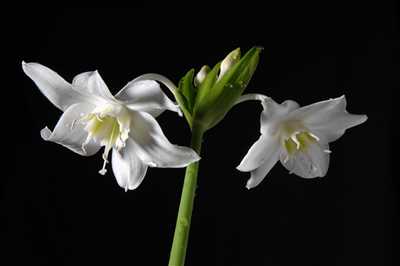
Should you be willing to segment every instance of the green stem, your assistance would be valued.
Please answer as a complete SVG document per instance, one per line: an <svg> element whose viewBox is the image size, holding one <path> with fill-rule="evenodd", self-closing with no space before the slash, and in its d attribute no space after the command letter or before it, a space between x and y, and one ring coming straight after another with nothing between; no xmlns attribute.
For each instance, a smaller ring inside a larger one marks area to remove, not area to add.
<svg viewBox="0 0 400 266"><path fill-rule="evenodd" d="M188 242L191 219L192 213L198 174L199 162L191 163L186 169L186 171L181 198L173 241L170 256L169 262L168 266L183 266L185 261L186 251ZM200 155L203 131L199 128L193 127L192 132L191 147Z"/></svg>

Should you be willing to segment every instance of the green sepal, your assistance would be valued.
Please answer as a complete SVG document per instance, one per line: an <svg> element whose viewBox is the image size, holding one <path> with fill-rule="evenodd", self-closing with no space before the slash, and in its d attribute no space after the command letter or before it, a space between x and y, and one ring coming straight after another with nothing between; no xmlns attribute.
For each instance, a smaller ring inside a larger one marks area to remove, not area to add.
<svg viewBox="0 0 400 266"><path fill-rule="evenodd" d="M190 127L192 126L192 114L187 108L188 105L185 97L179 90L175 90L173 93L177 102L181 109L183 113L183 114L187 121Z"/></svg>
<svg viewBox="0 0 400 266"><path fill-rule="evenodd" d="M196 92L194 89L193 81L194 77L194 69L189 70L186 75L180 80L179 84L178 89L186 99L187 105L186 107L191 114L193 110L193 109Z"/></svg>

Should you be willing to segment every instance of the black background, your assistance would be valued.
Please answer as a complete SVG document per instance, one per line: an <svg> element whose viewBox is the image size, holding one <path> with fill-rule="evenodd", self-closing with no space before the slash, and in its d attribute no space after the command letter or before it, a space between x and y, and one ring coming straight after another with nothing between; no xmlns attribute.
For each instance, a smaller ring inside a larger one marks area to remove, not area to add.
<svg viewBox="0 0 400 266"><path fill-rule="evenodd" d="M131 9L27 9L14 13L18 20L12 33L17 54L13 61L18 88L14 88L19 97L17 140L15 146L14 175L5 179L1 200L6 223L6 248L2 249L2 265L15 265L19 262L30 265L167 265L184 173L183 169L149 169L146 178L137 190L125 193L117 184L110 170L106 177L98 174L102 161L100 154L89 158L83 158L58 145L43 141L38 133L46 125L52 129L61 114L39 91L30 79L22 73L21 60L39 62L53 69L70 82L77 73L97 69L114 94L137 75L149 72L161 73L176 82L192 67L198 69L204 64L213 65L235 47L241 47L244 52L256 44L264 47L258 68L246 92L264 93L278 101L293 99L304 105L346 94L349 112L368 115L368 122L350 130L330 147L332 151L330 170L325 178L306 180L290 174L278 163L259 186L249 192L245 187L249 174L239 172L235 168L259 135L259 118L261 107L257 102L247 102L235 107L220 124L207 133L203 148L199 179L186 265L396 265L396 246L398 181L393 179L392 167L393 107L394 90L399 88L399 70L395 53L399 46L395 4L388 2L378 2L370 4L314 6L285 4L281 6L237 5L229 9L200 9L193 7L183 10L155 6ZM158 120L170 142L182 145L189 144L190 132L184 120L167 111Z"/></svg>

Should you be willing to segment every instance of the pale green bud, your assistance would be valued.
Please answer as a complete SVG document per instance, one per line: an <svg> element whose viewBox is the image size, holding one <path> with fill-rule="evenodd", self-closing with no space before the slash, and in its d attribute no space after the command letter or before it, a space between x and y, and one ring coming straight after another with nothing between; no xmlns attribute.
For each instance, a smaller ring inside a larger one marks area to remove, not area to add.
<svg viewBox="0 0 400 266"><path fill-rule="evenodd" d="M203 82L210 70L209 66L205 65L204 65L197 74L194 80L194 83L197 88L202 82Z"/></svg>
<svg viewBox="0 0 400 266"><path fill-rule="evenodd" d="M243 92L250 80L257 66L261 49L257 47L253 47L240 59L240 49L237 49L232 52L220 63L216 64L206 77L198 89L196 93L195 101L192 118L193 126L201 127L203 130L207 130L218 124L237 101Z"/></svg>
<svg viewBox="0 0 400 266"><path fill-rule="evenodd" d="M229 53L221 63L219 76L218 79L221 79L224 74L234 65L240 60L241 53L240 52L240 48L238 48Z"/></svg>

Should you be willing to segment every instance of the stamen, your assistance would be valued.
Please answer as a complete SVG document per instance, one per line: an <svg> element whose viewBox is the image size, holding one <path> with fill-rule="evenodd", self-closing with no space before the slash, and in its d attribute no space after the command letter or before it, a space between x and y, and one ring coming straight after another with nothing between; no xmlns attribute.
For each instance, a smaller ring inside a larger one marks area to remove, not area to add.
<svg viewBox="0 0 400 266"><path fill-rule="evenodd" d="M296 147L299 151L300 147L300 143L297 138L296 136L297 132L295 133L290 137L293 141L294 143L295 141Z"/></svg>
<svg viewBox="0 0 400 266"><path fill-rule="evenodd" d="M155 167L158 165L154 162L151 162L151 161L146 164L149 164L147 165L151 167Z"/></svg>
<svg viewBox="0 0 400 266"><path fill-rule="evenodd" d="M308 132L309 135L317 141L320 141L320 138L313 134L314 133Z"/></svg>
<svg viewBox="0 0 400 266"><path fill-rule="evenodd" d="M99 169L99 173L102 175L105 175L107 171L106 166L106 165L108 161L106 160L104 160L103 165L102 169L100 171ZM102 158L104 159L104 157Z"/></svg>
<svg viewBox="0 0 400 266"><path fill-rule="evenodd" d="M101 115L97 113L95 115L97 119L101 122L103 122L103 118L101 118Z"/></svg>
<svg viewBox="0 0 400 266"><path fill-rule="evenodd" d="M102 169L98 172L102 175L104 175L107 171L105 168L108 162L107 157L108 159L108 155L115 142L118 132L117 133L118 127L117 123L114 122L114 124L111 130L111 132L109 138L106 143L105 146L104 152L102 156L104 161L103 164L103 165Z"/></svg>
<svg viewBox="0 0 400 266"><path fill-rule="evenodd" d="M283 163L286 164L287 163L289 159L289 155L287 155L284 159Z"/></svg>
<svg viewBox="0 0 400 266"><path fill-rule="evenodd" d="M103 161L103 165L101 170L99 170L99 172L101 175L105 175L107 171L106 166L108 162L107 157L108 159L108 154L111 148L112 147L106 146L103 154L102 155Z"/></svg>

